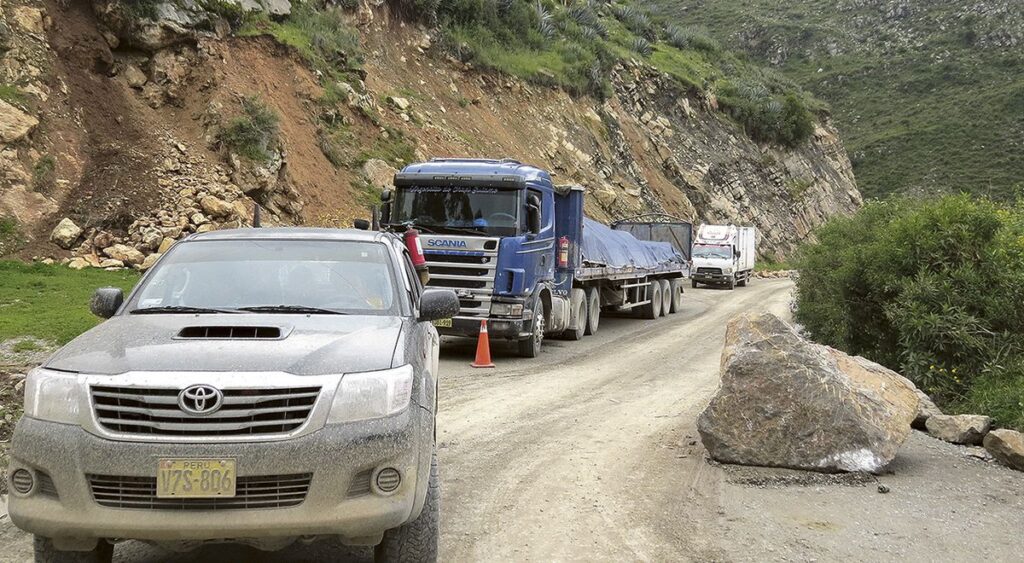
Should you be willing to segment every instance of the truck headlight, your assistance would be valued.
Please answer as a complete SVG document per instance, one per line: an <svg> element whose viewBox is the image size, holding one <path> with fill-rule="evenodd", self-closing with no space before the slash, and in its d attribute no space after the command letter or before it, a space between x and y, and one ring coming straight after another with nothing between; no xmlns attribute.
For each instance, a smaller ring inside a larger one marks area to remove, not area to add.
<svg viewBox="0 0 1024 563"><path fill-rule="evenodd" d="M497 303L491 303L490 314L493 316L506 316L521 317L523 312L523 304Z"/></svg>
<svg viewBox="0 0 1024 563"><path fill-rule="evenodd" d="M727 267L722 269L723 274L732 274L733 272L733 268L729 267Z"/></svg>
<svg viewBox="0 0 1024 563"><path fill-rule="evenodd" d="M395 414L405 409L410 404L414 373L411 364L400 367L381 371L345 374L342 378L336 391L328 418L329 423L349 422L383 417Z"/></svg>
<svg viewBox="0 0 1024 563"><path fill-rule="evenodd" d="M79 424L79 417L81 398L81 387L78 374L53 371L42 368L35 368L26 375L24 402L24 409L25 415L36 419L65 424Z"/></svg>

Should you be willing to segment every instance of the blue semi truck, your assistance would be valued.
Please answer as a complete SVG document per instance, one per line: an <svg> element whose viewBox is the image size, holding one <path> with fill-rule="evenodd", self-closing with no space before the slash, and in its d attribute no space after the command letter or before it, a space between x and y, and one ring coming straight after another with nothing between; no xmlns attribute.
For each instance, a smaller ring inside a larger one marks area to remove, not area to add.
<svg viewBox="0 0 1024 563"><path fill-rule="evenodd" d="M407 166L394 176L395 191L382 195L381 226L390 230L418 229L429 272L428 287L452 288L460 298L460 314L437 327L443 335L476 336L484 319L491 337L516 341L521 356L536 357L546 335L577 339L597 331L602 311L633 312L649 320L681 309L684 280L688 277L692 226L684 221L666 219L625 221L609 227L583 216L583 187L555 185L549 172L508 159L435 159Z"/></svg>

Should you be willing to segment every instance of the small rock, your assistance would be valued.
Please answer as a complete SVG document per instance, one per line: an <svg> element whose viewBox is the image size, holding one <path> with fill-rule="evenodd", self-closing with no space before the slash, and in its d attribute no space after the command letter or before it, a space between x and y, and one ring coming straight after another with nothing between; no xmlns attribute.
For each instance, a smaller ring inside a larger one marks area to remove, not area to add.
<svg viewBox="0 0 1024 563"><path fill-rule="evenodd" d="M97 267L106 269L107 268L122 268L125 266L123 261L115 259L110 258L100 261Z"/></svg>
<svg viewBox="0 0 1024 563"><path fill-rule="evenodd" d="M951 443L972 445L981 444L984 437L989 431L992 421L990 417L981 415L935 415L928 418L926 424L927 430L932 436Z"/></svg>
<svg viewBox="0 0 1024 563"><path fill-rule="evenodd" d="M128 65L124 71L124 75L128 85L133 88L140 89L147 83L148 78L144 72L134 65Z"/></svg>
<svg viewBox="0 0 1024 563"><path fill-rule="evenodd" d="M140 266L140 269L144 271L150 269L157 261L161 257L161 253L154 253L147 256Z"/></svg>
<svg viewBox="0 0 1024 563"><path fill-rule="evenodd" d="M998 429L992 431L985 436L983 442L985 449L999 462L1015 470L1024 471L1024 434L1013 430L1005 429Z"/></svg>
<svg viewBox="0 0 1024 563"><path fill-rule="evenodd" d="M82 229L75 224L71 219L64 217L58 224L51 233L50 240L59 246L65 249L70 249L82 234Z"/></svg>
<svg viewBox="0 0 1024 563"><path fill-rule="evenodd" d="M140 251L130 246L123 244L116 244L102 250L103 254L109 257L127 264L136 265L140 264L144 261L145 257Z"/></svg>
<svg viewBox="0 0 1024 563"><path fill-rule="evenodd" d="M912 425L915 429L925 430L927 421L930 417L943 414L939 408L934 403L927 394L915 388L920 401L917 415Z"/></svg>
<svg viewBox="0 0 1024 563"><path fill-rule="evenodd" d="M201 199L200 205L204 213L209 217L219 217L223 218L230 217L234 212L234 207L226 201L209 195Z"/></svg>
<svg viewBox="0 0 1024 563"><path fill-rule="evenodd" d="M89 262L83 258L79 257L75 257L68 263L68 267L75 270L82 270L86 268L90 267Z"/></svg>
<svg viewBox="0 0 1024 563"><path fill-rule="evenodd" d="M167 237L165 237L160 244L158 248L157 253L162 255L162 254L166 253L175 242L175 239Z"/></svg>
<svg viewBox="0 0 1024 563"><path fill-rule="evenodd" d="M399 171L381 159L370 159L363 165L362 172L364 177L369 184L379 191L392 188L395 174Z"/></svg>
<svg viewBox="0 0 1024 563"><path fill-rule="evenodd" d="M36 117L25 112L3 100L0 100L0 140L4 143L12 143L21 140L30 134L38 125L39 121Z"/></svg>
<svg viewBox="0 0 1024 563"><path fill-rule="evenodd" d="M887 486L883 484L879 484L877 488L878 492L882 494L886 494L890 492L890 488Z"/></svg>
<svg viewBox="0 0 1024 563"><path fill-rule="evenodd" d="M196 212L191 215L189 219L192 224L197 226L205 224L209 221L206 216L201 213Z"/></svg>
<svg viewBox="0 0 1024 563"><path fill-rule="evenodd" d="M404 111L408 109L411 105L409 101L406 98L393 96L389 96L387 99L388 102L399 110Z"/></svg>
<svg viewBox="0 0 1024 563"><path fill-rule="evenodd" d="M43 12L39 9L30 7L20 6L14 8L12 15L16 24L26 32L40 34L45 31Z"/></svg>

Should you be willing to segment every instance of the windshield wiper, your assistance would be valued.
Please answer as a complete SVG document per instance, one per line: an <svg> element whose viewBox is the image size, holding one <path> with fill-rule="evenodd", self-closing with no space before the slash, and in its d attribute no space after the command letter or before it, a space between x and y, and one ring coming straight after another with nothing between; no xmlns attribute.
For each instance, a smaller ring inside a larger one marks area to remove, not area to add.
<svg viewBox="0 0 1024 563"><path fill-rule="evenodd" d="M157 306L159 307L137 308L128 312L131 314L158 314L173 313L196 314L218 314L222 313L231 314L237 314L238 310L183 306Z"/></svg>
<svg viewBox="0 0 1024 563"><path fill-rule="evenodd" d="M266 305L262 306L257 306L241 307L237 310L258 313L279 313L286 314L290 313L301 314L322 314L341 315L348 314L339 311L302 305Z"/></svg>
<svg viewBox="0 0 1024 563"><path fill-rule="evenodd" d="M453 231L479 235L486 236L487 232L479 228L473 227L449 226L445 226L444 229Z"/></svg>

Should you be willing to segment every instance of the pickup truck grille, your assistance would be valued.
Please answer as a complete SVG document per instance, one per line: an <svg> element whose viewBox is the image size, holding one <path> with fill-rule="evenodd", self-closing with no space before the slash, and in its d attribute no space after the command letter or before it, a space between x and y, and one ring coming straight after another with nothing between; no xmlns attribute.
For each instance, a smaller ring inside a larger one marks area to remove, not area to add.
<svg viewBox="0 0 1024 563"><path fill-rule="evenodd" d="M494 288L497 260L497 243L494 250L470 253L453 251L424 251L431 278L427 287L453 289L460 298L460 316L469 317L485 317L489 315L491 298Z"/></svg>
<svg viewBox="0 0 1024 563"><path fill-rule="evenodd" d="M236 496L229 498L158 498L156 477L111 476L89 475L88 478L94 499L100 506L127 509L202 510L233 510L283 508L296 506L304 502L310 486L312 475L308 473L291 475L238 477L236 484Z"/></svg>
<svg viewBox="0 0 1024 563"><path fill-rule="evenodd" d="M214 413L203 415L193 415L181 410L177 403L180 389L94 386L91 390L96 419L104 429L120 433L181 437L234 435L267 435L287 433L302 426L310 414L320 393L320 387L233 389L223 390L223 406Z"/></svg>
<svg viewBox="0 0 1024 563"><path fill-rule="evenodd" d="M721 274L722 272L721 268L701 267L697 267L697 273L712 274Z"/></svg>

